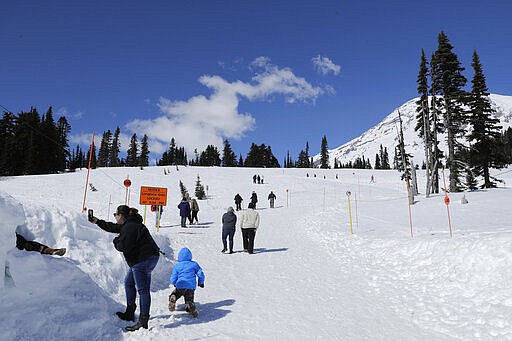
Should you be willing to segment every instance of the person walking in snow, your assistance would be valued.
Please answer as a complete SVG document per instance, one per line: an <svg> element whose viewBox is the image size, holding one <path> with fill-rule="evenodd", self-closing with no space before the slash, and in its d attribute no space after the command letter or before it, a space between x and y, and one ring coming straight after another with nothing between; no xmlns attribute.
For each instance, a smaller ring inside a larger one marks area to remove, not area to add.
<svg viewBox="0 0 512 341"><path fill-rule="evenodd" d="M191 210L191 223L194 224L194 219L197 225L198 223L198 218L199 206L197 202L196 198L192 198L190 202Z"/></svg>
<svg viewBox="0 0 512 341"><path fill-rule="evenodd" d="M234 198L234 200L236 207L236 211L238 211L242 209L241 206L241 204L243 200L241 196L237 193Z"/></svg>
<svg viewBox="0 0 512 341"><path fill-rule="evenodd" d="M270 201L270 208L274 208L274 202L276 198L276 196L273 192L272 190L268 196L268 200Z"/></svg>
<svg viewBox="0 0 512 341"><path fill-rule="evenodd" d="M120 319L128 321L135 321L136 299L137 291L139 294L139 303L140 313L138 322L134 325L126 327L124 331L133 331L143 328L148 329L148 325L151 301L150 292L151 278L151 274L159 259L159 249L149 231L143 223L142 217L135 208L131 208L126 205L119 205L114 215L117 223L106 222L91 215L88 220L97 225L105 231L117 234L113 241L114 246L118 251L122 252L129 267L124 282L127 305L125 312L117 312L116 314Z"/></svg>
<svg viewBox="0 0 512 341"><path fill-rule="evenodd" d="M253 191L251 197L251 203L253 204L253 208L256 209L256 205L258 201L257 195L255 191Z"/></svg>
<svg viewBox="0 0 512 341"><path fill-rule="evenodd" d="M160 227L161 222L161 218L163 211L163 206L159 205L152 205L150 210L155 212L155 227Z"/></svg>
<svg viewBox="0 0 512 341"><path fill-rule="evenodd" d="M198 263L192 260L192 253L188 248L184 247L180 251L178 255L178 263L174 265L170 278L170 282L175 288L169 297L168 307L170 312L175 312L177 300L183 296L186 304L186 311L190 313L193 317L197 317L198 313L195 306L194 297L196 286L196 277L197 279L197 285L202 288L204 288L205 276L202 269Z"/></svg>
<svg viewBox="0 0 512 341"><path fill-rule="evenodd" d="M221 252L223 253L227 252L227 240L229 236L229 253L232 254L233 252L233 247L234 241L233 243L236 227L237 217L234 211L233 207L228 207L227 212L223 214L222 219L223 228L222 229L222 236L223 248Z"/></svg>
<svg viewBox="0 0 512 341"><path fill-rule="evenodd" d="M258 212L254 210L254 205L251 201L248 206L248 210L244 211L240 220L240 226L242 233L244 252L248 252L249 254L253 254L254 250L254 243L256 231L259 225L260 219Z"/></svg>
<svg viewBox="0 0 512 341"><path fill-rule="evenodd" d="M178 206L177 206L180 211L181 222L181 226L182 228L186 228L187 227L186 224L187 218L189 217L191 210L189 202L188 202L186 197L183 197L182 200Z"/></svg>

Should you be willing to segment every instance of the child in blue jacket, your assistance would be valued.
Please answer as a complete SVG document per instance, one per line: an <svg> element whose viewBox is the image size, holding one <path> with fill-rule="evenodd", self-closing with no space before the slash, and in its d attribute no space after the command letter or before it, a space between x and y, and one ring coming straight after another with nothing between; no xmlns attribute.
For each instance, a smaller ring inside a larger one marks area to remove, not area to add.
<svg viewBox="0 0 512 341"><path fill-rule="evenodd" d="M205 276L199 264L192 260L192 253L188 248L184 247L180 251L178 255L178 263L174 265L172 273L170 277L170 283L176 287L169 297L169 303L168 307L171 312L175 311L176 307L176 301L183 296L186 304L186 311L188 312L194 317L198 317L194 302L194 294L196 287L196 276L197 278L197 285L204 289Z"/></svg>

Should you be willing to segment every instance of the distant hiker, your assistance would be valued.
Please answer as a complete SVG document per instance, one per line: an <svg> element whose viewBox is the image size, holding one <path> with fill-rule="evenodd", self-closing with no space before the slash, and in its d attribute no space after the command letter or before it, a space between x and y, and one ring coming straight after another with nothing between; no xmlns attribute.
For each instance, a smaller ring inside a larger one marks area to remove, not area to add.
<svg viewBox="0 0 512 341"><path fill-rule="evenodd" d="M270 208L274 208L274 202L276 198L276 196L273 192L272 190L268 196L268 200L270 201Z"/></svg>
<svg viewBox="0 0 512 341"><path fill-rule="evenodd" d="M248 206L248 210L244 211L241 218L240 222L240 226L242 233L244 252L248 252L249 254L253 254L254 248L254 242L256 230L258 228L260 219L258 213L255 209L254 205L251 201Z"/></svg>
<svg viewBox="0 0 512 341"><path fill-rule="evenodd" d="M191 198L188 192L186 192L185 195L185 197L187 201L189 204L190 207L191 205ZM187 217L189 222L189 224L192 224L192 213L190 209Z"/></svg>
<svg viewBox="0 0 512 341"><path fill-rule="evenodd" d="M134 325L126 327L124 331L133 331L143 328L148 329L148 325L151 301L150 291L151 281L151 274L159 259L159 249L146 226L142 223L143 219L137 209L129 207L125 205L119 205L114 215L116 223L107 222L90 215L89 221L96 224L105 231L117 234L113 241L114 246L118 251L122 252L129 267L124 282L127 306L125 312L118 312L116 313L119 318L126 321L135 321L136 299L137 291L139 295L140 314L138 322Z"/></svg>
<svg viewBox="0 0 512 341"><path fill-rule="evenodd" d="M264 179L262 175L261 177L261 183L262 185L264 183Z"/></svg>
<svg viewBox="0 0 512 341"><path fill-rule="evenodd" d="M374 177L375 176L371 175L370 183L375 183Z"/></svg>
<svg viewBox="0 0 512 341"><path fill-rule="evenodd" d="M253 191L251 197L251 203L253 204L253 208L256 209L256 205L258 201L257 195L255 191Z"/></svg>
<svg viewBox="0 0 512 341"><path fill-rule="evenodd" d="M253 183L255 183L256 185L257 180L257 176L256 173L253 177Z"/></svg>
<svg viewBox="0 0 512 341"><path fill-rule="evenodd" d="M188 202L186 197L183 197L182 200L178 206L177 206L180 211L181 222L181 226L182 228L186 228L187 227L186 224L187 218L189 217L191 210L189 202Z"/></svg>
<svg viewBox="0 0 512 341"><path fill-rule="evenodd" d="M198 218L199 206L196 199L194 198L192 198L190 202L191 210L191 223L194 224L194 219L196 222L197 225L198 223Z"/></svg>
<svg viewBox="0 0 512 341"><path fill-rule="evenodd" d="M159 205L151 205L151 211L154 212L155 212L155 227L160 227L161 223L161 218L163 211L163 206Z"/></svg>
<svg viewBox="0 0 512 341"><path fill-rule="evenodd" d="M337 173L335 178L338 179L338 175Z"/></svg>
<svg viewBox="0 0 512 341"><path fill-rule="evenodd" d="M242 209L241 206L241 204L243 200L241 196L237 193L234 198L234 200L236 207L236 211L238 211Z"/></svg>
<svg viewBox="0 0 512 341"><path fill-rule="evenodd" d="M178 262L174 265L170 279L170 283L175 286L175 288L169 297L168 309L172 312L176 310L176 301L183 296L186 304L186 311L190 313L193 317L197 317L198 313L195 306L194 299L194 295L196 287L196 276L197 278L197 285L202 288L204 288L205 276L199 264L192 260L192 252L186 247L181 249L178 255Z"/></svg>
<svg viewBox="0 0 512 341"><path fill-rule="evenodd" d="M223 214L222 219L223 228L222 229L222 236L223 248L221 252L223 253L227 252L227 239L229 236L229 253L232 254L233 252L233 247L234 241L233 243L236 227L237 217L234 212L233 207L228 207L227 212Z"/></svg>
<svg viewBox="0 0 512 341"><path fill-rule="evenodd" d="M257 175L257 183L260 184L261 182L261 180L260 175Z"/></svg>
<svg viewBox="0 0 512 341"><path fill-rule="evenodd" d="M25 231L21 231L27 226L23 225L18 225L15 232L16 238L16 246L19 250L34 251L44 254L62 256L66 253L66 248L51 248L45 245L35 241L30 241L26 239L19 233L23 233Z"/></svg>

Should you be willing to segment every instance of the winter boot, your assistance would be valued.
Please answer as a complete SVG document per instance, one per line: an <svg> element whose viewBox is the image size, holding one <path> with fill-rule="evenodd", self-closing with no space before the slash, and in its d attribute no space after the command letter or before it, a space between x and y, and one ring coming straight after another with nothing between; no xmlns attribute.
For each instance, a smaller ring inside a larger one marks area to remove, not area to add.
<svg viewBox="0 0 512 341"><path fill-rule="evenodd" d="M63 256L66 252L66 248L62 248L58 249L54 249L52 253L52 255L54 255Z"/></svg>
<svg viewBox="0 0 512 341"><path fill-rule="evenodd" d="M136 309L136 305L135 304L133 305L128 305L125 312L116 312L116 315L121 319L127 321L135 321L135 317L134 314Z"/></svg>
<svg viewBox="0 0 512 341"><path fill-rule="evenodd" d="M175 295L173 294L172 293L169 297L169 299L168 308L170 312L174 312L176 308L176 302L177 300Z"/></svg>
<svg viewBox="0 0 512 341"><path fill-rule="evenodd" d="M228 249L224 248L221 250L221 253L225 253L227 250Z"/></svg>
<svg viewBox="0 0 512 341"><path fill-rule="evenodd" d="M190 313L194 318L196 318L198 317L198 313L193 302L187 302L187 306L186 311Z"/></svg>
<svg viewBox="0 0 512 341"><path fill-rule="evenodd" d="M134 325L124 328L124 331L128 332L133 331L135 331L141 328L148 329L148 325L149 315L140 315L139 318L138 322Z"/></svg>

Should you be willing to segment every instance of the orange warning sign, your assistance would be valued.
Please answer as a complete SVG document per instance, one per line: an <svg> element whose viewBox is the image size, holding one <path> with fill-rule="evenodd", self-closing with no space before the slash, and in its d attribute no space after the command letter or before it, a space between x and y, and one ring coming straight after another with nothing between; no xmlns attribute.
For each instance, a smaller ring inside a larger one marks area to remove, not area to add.
<svg viewBox="0 0 512 341"><path fill-rule="evenodd" d="M141 186L139 203L142 205L155 205L166 206L167 198L167 188L151 187L145 186Z"/></svg>

